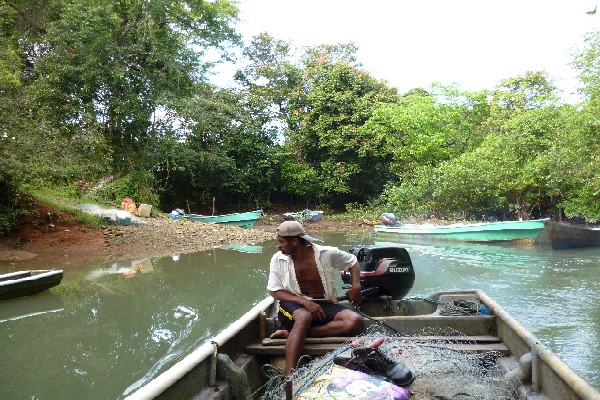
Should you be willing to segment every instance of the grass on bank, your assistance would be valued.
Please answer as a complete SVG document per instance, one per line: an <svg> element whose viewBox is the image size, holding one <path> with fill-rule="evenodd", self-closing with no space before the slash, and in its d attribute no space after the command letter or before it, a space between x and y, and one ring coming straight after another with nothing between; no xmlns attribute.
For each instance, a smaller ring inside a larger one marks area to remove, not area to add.
<svg viewBox="0 0 600 400"><path fill-rule="evenodd" d="M69 195L62 191L44 187L40 187L36 188L28 188L26 194L34 198L38 202L45 204L51 207L74 216L76 221L91 227L98 228L106 224L105 220L97 216L83 212L77 207L83 200Z"/></svg>
<svg viewBox="0 0 600 400"><path fill-rule="evenodd" d="M37 201L67 213L73 215L78 222L83 223L91 227L100 227L107 222L101 218L84 212L79 209L78 205L82 203L87 203L96 204L102 207L111 208L119 208L112 200L103 200L94 195L94 199L85 197L81 198L74 194L72 189L68 188L32 187L26 188L26 194L33 197ZM377 207L372 205L362 205L354 203L348 205L345 212L335 211L324 205L319 206L314 209L325 210L323 219L328 220L350 222L369 220L378 220L384 212ZM159 214L163 213L153 208L153 213ZM267 211L264 215L271 215Z"/></svg>

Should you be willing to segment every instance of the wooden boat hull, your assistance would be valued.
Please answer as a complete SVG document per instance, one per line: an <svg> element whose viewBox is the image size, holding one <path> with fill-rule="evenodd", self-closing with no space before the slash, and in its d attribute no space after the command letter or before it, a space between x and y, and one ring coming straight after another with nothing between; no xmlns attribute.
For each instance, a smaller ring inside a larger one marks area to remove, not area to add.
<svg viewBox="0 0 600 400"><path fill-rule="evenodd" d="M532 378L521 380L518 392L525 398L526 394L535 391L537 400L582 399L600 399L600 393L574 371L531 333L482 291L435 292L427 299L407 299L389 308L373 303L365 304L363 311L375 319L365 319L365 327L382 322L394 328L403 339L416 341L429 339L421 334L432 329L441 328L458 333L459 340L452 351L494 352L499 355L499 362L508 373L534 367L535 371L529 371ZM260 371L261 366L267 364L278 365L284 358L285 339L264 339L273 328L273 317L276 312L273 299L269 296L230 326L156 378L130 395L127 399L234 399L245 398L263 384L265 380ZM439 312L439 304L445 301L462 300L477 301L491 310L491 315L473 316L442 316ZM305 354L318 356L341 347L352 338L310 338L306 341ZM532 358L532 364L519 364L519 358L529 354ZM452 337L442 336L437 339L442 343L447 343Z"/></svg>
<svg viewBox="0 0 600 400"><path fill-rule="evenodd" d="M377 234L403 235L404 237L421 238L432 238L471 242L509 241L518 240L535 239L544 228L544 223L546 219L541 220L513 221L467 224L437 225L425 225L411 224L396 226L377 225L373 227Z"/></svg>
<svg viewBox="0 0 600 400"><path fill-rule="evenodd" d="M557 250L576 248L600 246L600 230L596 230L550 221L545 221L545 227L552 249Z"/></svg>
<svg viewBox="0 0 600 400"><path fill-rule="evenodd" d="M32 295L56 286L60 283L63 277L63 270L45 270L43 271L24 271L0 275L0 300L10 299L25 296Z"/></svg>
<svg viewBox="0 0 600 400"><path fill-rule="evenodd" d="M245 228L252 229L263 215L263 210L257 210L243 213L236 213L212 216L208 216L193 214L184 214L183 218L193 221L207 223L224 224L242 227Z"/></svg>

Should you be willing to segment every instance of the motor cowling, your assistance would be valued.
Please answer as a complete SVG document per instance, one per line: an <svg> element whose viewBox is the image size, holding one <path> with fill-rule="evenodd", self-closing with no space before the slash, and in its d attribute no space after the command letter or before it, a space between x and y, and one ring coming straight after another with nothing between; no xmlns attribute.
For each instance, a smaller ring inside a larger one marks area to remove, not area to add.
<svg viewBox="0 0 600 400"><path fill-rule="evenodd" d="M360 270L360 280L363 293L369 293L365 297L372 297L389 296L396 300L400 300L408 294L414 284L415 274L411 259L406 249L398 247L369 246L365 247L358 247L347 250L356 256ZM349 272L342 272L342 279L345 284L351 284L352 280Z"/></svg>
<svg viewBox="0 0 600 400"><path fill-rule="evenodd" d="M388 226L396 226L403 225L398 222L398 221L396 216L392 213L385 213L381 215L380 219L383 225Z"/></svg>

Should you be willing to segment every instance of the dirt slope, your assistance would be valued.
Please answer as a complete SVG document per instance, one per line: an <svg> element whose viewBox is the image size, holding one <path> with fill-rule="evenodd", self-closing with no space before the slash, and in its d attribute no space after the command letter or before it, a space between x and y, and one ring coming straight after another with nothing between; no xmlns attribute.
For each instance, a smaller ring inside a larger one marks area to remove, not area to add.
<svg viewBox="0 0 600 400"><path fill-rule="evenodd" d="M124 226L108 225L102 228L91 228L76 221L72 215L40 203L31 202L28 212L19 220L14 232L5 236L0 236L0 268L6 270L59 268L64 269L74 268L94 262L191 252L218 246L237 244L251 244L275 238L276 227L284 220L278 215L265 215L253 230L224 225L204 224L167 218L148 218L145 226ZM334 229L361 229L359 222L345 222L321 220L311 224L309 230L313 232Z"/></svg>

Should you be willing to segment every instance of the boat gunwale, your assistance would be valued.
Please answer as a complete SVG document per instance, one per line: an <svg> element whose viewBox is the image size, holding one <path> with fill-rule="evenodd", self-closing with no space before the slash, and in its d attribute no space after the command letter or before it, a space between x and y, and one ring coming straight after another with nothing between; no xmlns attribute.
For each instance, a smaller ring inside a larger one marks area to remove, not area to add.
<svg viewBox="0 0 600 400"><path fill-rule="evenodd" d="M255 320L260 312L265 312L274 303L274 299L269 295L231 325L168 369L139 389L125 398L128 400L144 400L154 398L158 396L206 359L214 354L215 350L214 343L218 346L222 346L250 323Z"/></svg>

